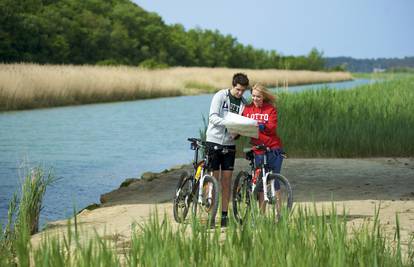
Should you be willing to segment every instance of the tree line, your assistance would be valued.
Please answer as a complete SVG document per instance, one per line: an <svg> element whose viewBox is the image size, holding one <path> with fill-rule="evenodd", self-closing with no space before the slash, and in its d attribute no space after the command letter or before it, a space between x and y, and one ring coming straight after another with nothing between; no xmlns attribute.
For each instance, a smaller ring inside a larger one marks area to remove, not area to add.
<svg viewBox="0 0 414 267"><path fill-rule="evenodd" d="M363 59L356 59L349 57L331 57L329 58L325 58L325 63L327 68L332 68L341 69L353 72L373 72L375 69L380 70L385 70L391 72L414 72L414 57L394 58L385 58Z"/></svg>
<svg viewBox="0 0 414 267"><path fill-rule="evenodd" d="M178 66L196 66L263 69L267 68L320 70L324 68L323 53L314 48L306 56L284 56L273 50L256 49L252 46L240 44L234 36L221 34L218 30L213 30L196 28L187 30L180 24L166 25L160 16L153 12L148 12L129 0L0 0L0 62L34 62L44 64L91 64L114 65L139 65L147 67Z"/></svg>

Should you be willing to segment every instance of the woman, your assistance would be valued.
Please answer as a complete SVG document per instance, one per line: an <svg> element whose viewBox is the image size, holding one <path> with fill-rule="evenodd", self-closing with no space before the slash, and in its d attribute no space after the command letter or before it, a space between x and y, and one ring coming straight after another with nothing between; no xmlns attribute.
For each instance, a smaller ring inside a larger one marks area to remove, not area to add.
<svg viewBox="0 0 414 267"><path fill-rule="evenodd" d="M256 83L252 88L251 92L253 101L250 105L246 106L242 115L258 121L259 134L257 138L252 138L250 142L254 145L253 150L255 154L255 162L256 166L260 166L263 162L265 152L255 149L255 145L264 145L270 149L270 151L266 152L269 166L273 171L275 173L280 173L283 160L283 152L281 140L278 136L276 131L278 122L277 111L275 104L275 96L270 93L265 86ZM266 205L263 205L263 192L259 192L259 204L263 212ZM280 200L280 185L278 181L275 181L276 197Z"/></svg>

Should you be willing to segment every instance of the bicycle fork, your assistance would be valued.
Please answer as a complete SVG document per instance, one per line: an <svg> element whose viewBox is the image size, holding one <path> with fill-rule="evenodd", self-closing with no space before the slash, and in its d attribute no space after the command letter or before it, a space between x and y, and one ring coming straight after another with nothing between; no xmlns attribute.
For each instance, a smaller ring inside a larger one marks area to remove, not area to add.
<svg viewBox="0 0 414 267"><path fill-rule="evenodd" d="M268 197L267 182L268 177L270 173L266 173L267 174L262 177L263 187L264 200L267 204L270 201ZM270 184L271 195L272 199L275 195L275 187L274 182L273 180ZM263 167L262 172L263 173L265 173L265 170Z"/></svg>
<svg viewBox="0 0 414 267"><path fill-rule="evenodd" d="M198 204L202 204L203 202L203 188L205 176L204 174L204 170L201 170L199 185L199 189L198 198L197 200ZM212 199L212 185L210 182L208 185L207 195L206 199L209 201L213 200Z"/></svg>

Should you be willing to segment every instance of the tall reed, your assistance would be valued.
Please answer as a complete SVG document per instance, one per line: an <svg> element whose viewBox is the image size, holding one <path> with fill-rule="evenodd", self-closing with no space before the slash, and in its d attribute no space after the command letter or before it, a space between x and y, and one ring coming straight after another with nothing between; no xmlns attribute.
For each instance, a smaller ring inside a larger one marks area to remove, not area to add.
<svg viewBox="0 0 414 267"><path fill-rule="evenodd" d="M41 168L35 168L28 172L22 184L20 198L17 197L18 193L15 193L9 205L8 218L6 223L0 234L0 266L6 266L10 264L15 264L16 258L21 266L29 266L30 235L37 233L39 228L39 218L42 207L43 198L47 187L55 180L51 173L45 174Z"/></svg>
<svg viewBox="0 0 414 267"><path fill-rule="evenodd" d="M298 93L277 93L277 104L279 115L278 133L281 137L285 148L289 155L297 157L351 157L394 156L405 157L414 155L414 104L414 75L407 76L362 86L348 90L325 89L319 90L309 90ZM248 142L245 138L244 142L240 142L239 147L248 146Z"/></svg>
<svg viewBox="0 0 414 267"><path fill-rule="evenodd" d="M122 66L117 67L101 66L44 65L30 64L0 64L0 111L68 105L72 105L116 101L121 101L212 92L231 86L231 80L233 73L241 71L247 73L252 81L259 81L270 86L276 86L348 80L352 79L351 74L339 72L332 73L305 71L235 69L219 68L187 68L181 67L153 70Z"/></svg>

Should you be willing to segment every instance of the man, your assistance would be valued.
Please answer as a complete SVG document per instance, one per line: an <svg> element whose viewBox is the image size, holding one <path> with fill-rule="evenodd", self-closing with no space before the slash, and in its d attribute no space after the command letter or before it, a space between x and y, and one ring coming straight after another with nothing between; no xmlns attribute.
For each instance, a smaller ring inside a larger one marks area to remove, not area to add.
<svg viewBox="0 0 414 267"><path fill-rule="evenodd" d="M207 146L208 146L211 153L211 166L213 169L213 174L216 179L220 180L222 191L222 205L221 226L226 228L228 219L228 206L230 197L232 173L233 173L235 158L235 149L234 136L228 132L223 123L224 119L228 112L239 114L242 114L246 101L242 96L249 84L249 79L244 73L237 73L233 75L232 84L232 88L228 89L222 89L214 95L211 103L209 115L209 122L206 135ZM223 150L214 150L213 147L226 148L231 151L223 154Z"/></svg>

